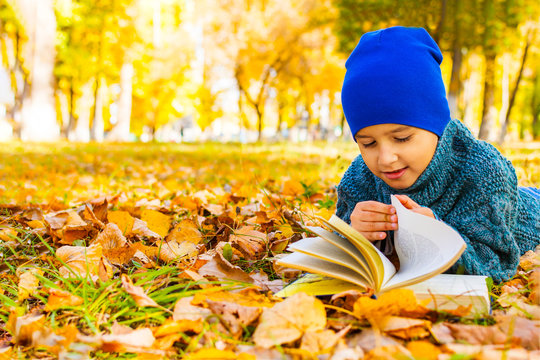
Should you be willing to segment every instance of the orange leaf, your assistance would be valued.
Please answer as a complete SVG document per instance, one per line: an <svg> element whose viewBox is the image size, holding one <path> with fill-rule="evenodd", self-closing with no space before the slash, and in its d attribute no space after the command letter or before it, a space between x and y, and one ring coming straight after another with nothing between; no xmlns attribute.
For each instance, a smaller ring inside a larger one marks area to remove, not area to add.
<svg viewBox="0 0 540 360"><path fill-rule="evenodd" d="M35 275L40 274L38 275L43 275L43 271L39 269L34 268L27 271L20 275L19 279L18 288L18 300L21 301L26 299L33 295L36 291L39 285L39 279Z"/></svg>
<svg viewBox="0 0 540 360"><path fill-rule="evenodd" d="M130 294L138 306L162 307L158 304L145 293L143 288L139 286L135 286L130 279L126 274L122 274L121 279L124 290Z"/></svg>
<svg viewBox="0 0 540 360"><path fill-rule="evenodd" d="M282 190L283 195L292 196L297 196L303 194L305 191L304 187L299 181L290 179L292 180L287 180L283 185L283 192Z"/></svg>
<svg viewBox="0 0 540 360"><path fill-rule="evenodd" d="M62 290L53 288L48 289L49 295L45 309L45 311L52 311L62 307L66 307L75 306L81 305L84 301L81 297L74 295L67 291Z"/></svg>
<svg viewBox="0 0 540 360"><path fill-rule="evenodd" d="M168 241L176 241L177 243L181 243L185 241L191 242L197 244L201 242L203 238L201 233L198 229L196 224L191 220L185 219L187 220L183 220L174 227L168 235L166 239Z"/></svg>

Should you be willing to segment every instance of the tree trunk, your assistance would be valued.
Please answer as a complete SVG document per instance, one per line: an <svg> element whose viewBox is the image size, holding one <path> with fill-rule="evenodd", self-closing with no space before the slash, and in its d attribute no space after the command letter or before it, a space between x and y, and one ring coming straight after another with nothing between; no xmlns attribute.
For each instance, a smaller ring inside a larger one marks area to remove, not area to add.
<svg viewBox="0 0 540 360"><path fill-rule="evenodd" d="M28 35L28 54L26 58L30 59L29 63L31 88L29 101L24 102L22 110L21 135L21 140L40 141L53 141L59 138L60 130L56 117L53 83L53 72L55 61L56 20L54 10L53 0L42 0L38 1L28 0L17 0L17 4L23 19Z"/></svg>
<svg viewBox="0 0 540 360"><path fill-rule="evenodd" d="M519 71L513 88L511 94L509 101L508 106L504 120L501 129L499 136L498 143L501 144L503 143L506 136L508 125L509 125L511 112L513 107L518 89L521 81L524 68L527 58L532 36L530 32L527 37L526 43L524 48Z"/></svg>
<svg viewBox="0 0 540 360"><path fill-rule="evenodd" d="M254 104L254 107L256 111L257 117L257 124L258 136L257 141L260 142L262 141L262 137L263 119L263 113L260 108L259 104Z"/></svg>
<svg viewBox="0 0 540 360"><path fill-rule="evenodd" d="M496 57L495 53L490 53L485 55L485 70L484 85L483 104L482 119L478 135L479 139L488 140L490 136L494 123L496 115L496 110L494 104L494 89L495 61Z"/></svg>
<svg viewBox="0 0 540 360"><path fill-rule="evenodd" d="M107 137L107 140L125 142L130 140L130 126L132 102L132 81L134 72L132 63L124 63L121 69L120 76L120 88L121 88L118 102L117 123Z"/></svg>
<svg viewBox="0 0 540 360"><path fill-rule="evenodd" d="M92 121L90 133L90 137L92 141L103 142L104 122L103 124L102 108L101 83L98 75L96 75L95 81L94 98L94 103Z"/></svg>

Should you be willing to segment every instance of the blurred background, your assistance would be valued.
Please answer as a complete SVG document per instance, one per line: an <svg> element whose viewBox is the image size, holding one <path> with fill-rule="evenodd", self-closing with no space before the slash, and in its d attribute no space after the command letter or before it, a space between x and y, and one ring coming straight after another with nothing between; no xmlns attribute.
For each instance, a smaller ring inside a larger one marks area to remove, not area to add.
<svg viewBox="0 0 540 360"><path fill-rule="evenodd" d="M463 120L480 138L495 142L538 139L540 135L540 42L540 2L535 0L245 0L0 0L0 42L2 59L0 73L0 140L51 141L62 139L79 142L98 141L229 142L338 140L350 136L340 105L340 90L345 71L344 62L363 33L392 25L420 26L427 29L439 45L445 57L442 66L452 116Z"/></svg>

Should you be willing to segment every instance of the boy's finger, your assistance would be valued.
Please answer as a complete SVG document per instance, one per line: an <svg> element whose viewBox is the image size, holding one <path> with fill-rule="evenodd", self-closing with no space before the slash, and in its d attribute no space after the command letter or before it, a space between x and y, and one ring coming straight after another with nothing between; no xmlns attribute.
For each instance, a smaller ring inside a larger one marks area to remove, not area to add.
<svg viewBox="0 0 540 360"><path fill-rule="evenodd" d="M355 220L365 222L384 222L397 223L397 215L371 211L367 211L361 210L351 214L351 220Z"/></svg>
<svg viewBox="0 0 540 360"><path fill-rule="evenodd" d="M385 239L387 235L385 232L363 232L365 233L361 233L370 241L376 241Z"/></svg>
<svg viewBox="0 0 540 360"><path fill-rule="evenodd" d="M395 195L396 197L401 203L404 206L408 209L412 209L421 207L420 205L415 202L409 197L405 195Z"/></svg>
<svg viewBox="0 0 540 360"><path fill-rule="evenodd" d="M376 212L386 214L395 214L396 212L395 208L391 205L390 205L375 201L366 201L364 202L360 202L356 204L355 209L366 211Z"/></svg>
<svg viewBox="0 0 540 360"><path fill-rule="evenodd" d="M398 223L382 222L372 222L358 221L354 221L354 219L351 219L351 225L357 230L361 232L379 232L393 230L397 230L398 226Z"/></svg>

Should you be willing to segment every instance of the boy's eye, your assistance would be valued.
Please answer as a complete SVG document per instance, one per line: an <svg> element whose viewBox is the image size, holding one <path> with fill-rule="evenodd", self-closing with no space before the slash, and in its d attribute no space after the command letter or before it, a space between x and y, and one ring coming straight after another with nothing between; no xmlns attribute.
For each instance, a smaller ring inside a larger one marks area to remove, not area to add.
<svg viewBox="0 0 540 360"><path fill-rule="evenodd" d="M395 140L398 142L405 142L411 139L412 135L410 135L406 137L402 137L400 138L396 137Z"/></svg>
<svg viewBox="0 0 540 360"><path fill-rule="evenodd" d="M374 141L367 143L362 143L362 146L366 148L368 148L375 145L376 142Z"/></svg>

